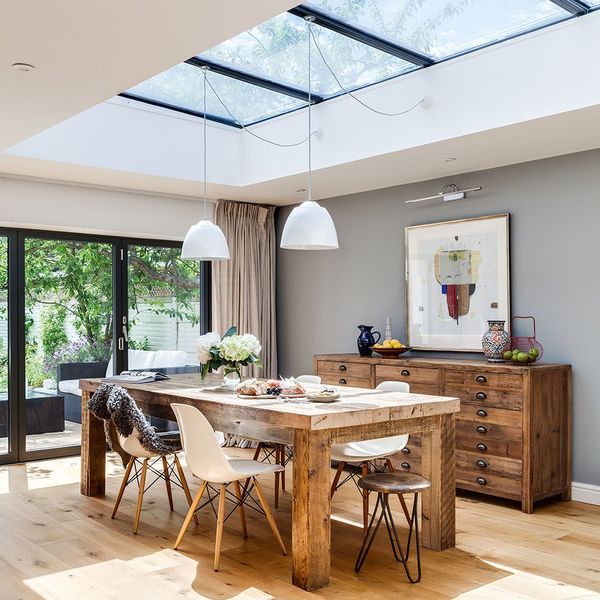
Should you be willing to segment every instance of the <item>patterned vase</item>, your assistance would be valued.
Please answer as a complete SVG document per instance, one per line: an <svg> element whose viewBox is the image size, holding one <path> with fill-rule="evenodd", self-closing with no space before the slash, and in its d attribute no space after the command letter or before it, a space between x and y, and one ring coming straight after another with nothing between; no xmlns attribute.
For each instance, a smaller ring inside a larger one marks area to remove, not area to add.
<svg viewBox="0 0 600 600"><path fill-rule="evenodd" d="M491 320L488 323L489 330L483 334L482 341L482 347L484 355L489 362L504 362L503 353L511 348L511 339L509 333L504 330L505 321Z"/></svg>

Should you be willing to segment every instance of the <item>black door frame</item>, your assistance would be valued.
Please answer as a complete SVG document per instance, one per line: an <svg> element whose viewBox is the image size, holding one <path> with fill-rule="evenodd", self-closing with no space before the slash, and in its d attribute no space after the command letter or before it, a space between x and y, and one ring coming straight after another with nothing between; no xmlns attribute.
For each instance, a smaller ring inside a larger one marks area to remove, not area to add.
<svg viewBox="0 0 600 600"><path fill-rule="evenodd" d="M9 413L8 430L9 452L0 456L0 465L11 463L71 456L80 454L81 446L73 446L31 451L26 451L26 422L25 305L25 238L33 238L50 240L79 241L112 244L113 290L113 345L114 369L117 373L127 368L128 347L125 338L120 351L119 338L123 338L123 319L128 317L128 249L131 245L170 247L182 247L179 241L77 233L64 231L11 228L0 228L0 235L8 239L8 352L9 360L8 371L9 379L8 402ZM200 270L201 310L199 332L206 332L210 324L211 313L210 308L210 263L202 262Z"/></svg>

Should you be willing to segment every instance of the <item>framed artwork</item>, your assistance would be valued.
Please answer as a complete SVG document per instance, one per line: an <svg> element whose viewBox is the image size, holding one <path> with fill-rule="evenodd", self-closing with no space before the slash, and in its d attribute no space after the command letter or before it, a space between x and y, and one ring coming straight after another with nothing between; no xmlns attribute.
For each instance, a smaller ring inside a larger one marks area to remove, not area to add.
<svg viewBox="0 0 600 600"><path fill-rule="evenodd" d="M408 344L415 349L429 350L482 352L481 341L489 320L503 320L510 322L509 214L496 215L409 227L405 228L406 258L407 329Z"/></svg>

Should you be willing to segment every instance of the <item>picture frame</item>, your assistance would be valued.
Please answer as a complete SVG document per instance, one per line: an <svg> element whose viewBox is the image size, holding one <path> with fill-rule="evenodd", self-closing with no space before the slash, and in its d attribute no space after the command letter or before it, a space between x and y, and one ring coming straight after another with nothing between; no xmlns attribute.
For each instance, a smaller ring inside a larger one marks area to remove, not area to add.
<svg viewBox="0 0 600 600"><path fill-rule="evenodd" d="M489 320L503 320L510 324L510 260L509 213L405 227L406 296L407 344L415 350L482 352L481 339Z"/></svg>

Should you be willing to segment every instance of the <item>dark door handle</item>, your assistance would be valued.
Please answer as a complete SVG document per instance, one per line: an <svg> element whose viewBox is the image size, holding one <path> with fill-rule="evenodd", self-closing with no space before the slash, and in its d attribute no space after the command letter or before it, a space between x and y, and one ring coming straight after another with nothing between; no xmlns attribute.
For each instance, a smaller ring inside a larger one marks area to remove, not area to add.
<svg viewBox="0 0 600 600"><path fill-rule="evenodd" d="M487 411L483 409L479 409L476 414L481 417L486 417L488 413L487 412Z"/></svg>
<svg viewBox="0 0 600 600"><path fill-rule="evenodd" d="M482 459L480 459L476 461L476 466L482 468L486 468L488 467L488 463L484 460Z"/></svg>
<svg viewBox="0 0 600 600"><path fill-rule="evenodd" d="M485 451L487 450L487 446L486 445L482 443L478 443L476 446L477 450L481 451Z"/></svg>
<svg viewBox="0 0 600 600"><path fill-rule="evenodd" d="M347 383L346 379L340 378L338 383L343 385L347 384Z"/></svg>
<svg viewBox="0 0 600 600"><path fill-rule="evenodd" d="M401 465L404 469L410 470L410 464L407 462L402 462Z"/></svg>
<svg viewBox="0 0 600 600"><path fill-rule="evenodd" d="M480 375L476 377L476 381L480 383L486 383L487 381L486 377L482 375Z"/></svg>
<svg viewBox="0 0 600 600"><path fill-rule="evenodd" d="M404 376L410 376L410 372L411 371L404 369L401 371L401 375Z"/></svg>
<svg viewBox="0 0 600 600"><path fill-rule="evenodd" d="M408 455L409 454L411 453L410 449L407 447L403 447L405 448L402 448L401 452Z"/></svg>
<svg viewBox="0 0 600 600"><path fill-rule="evenodd" d="M484 400L488 397L487 396L484 392L479 392L476 394L476 398L480 400Z"/></svg>
<svg viewBox="0 0 600 600"><path fill-rule="evenodd" d="M339 371L344 372L348 369L347 368L345 365L340 365L339 367Z"/></svg>
<svg viewBox="0 0 600 600"><path fill-rule="evenodd" d="M481 485L486 485L487 483L486 479L482 477L478 477L476 480L477 483Z"/></svg>
<svg viewBox="0 0 600 600"><path fill-rule="evenodd" d="M487 433L488 430L487 429L485 426L477 426L476 429L477 432L480 433L484 434Z"/></svg>

